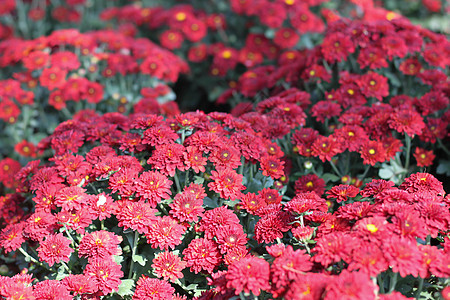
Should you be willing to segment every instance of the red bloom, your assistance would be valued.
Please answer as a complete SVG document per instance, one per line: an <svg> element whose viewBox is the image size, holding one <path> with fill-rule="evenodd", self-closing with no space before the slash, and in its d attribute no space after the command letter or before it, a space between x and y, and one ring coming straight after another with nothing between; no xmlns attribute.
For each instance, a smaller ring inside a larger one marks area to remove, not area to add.
<svg viewBox="0 0 450 300"><path fill-rule="evenodd" d="M78 251L80 257L86 257L90 259L95 258L101 258L106 259L111 257L114 255L119 255L121 251L118 247L122 240L122 237L118 236L111 232L103 230L101 230L86 234L82 239L79 245Z"/></svg>
<svg viewBox="0 0 450 300"><path fill-rule="evenodd" d="M103 98L104 94L104 90L102 85L100 83L94 82L89 82L86 88L86 92L84 93L83 97L86 98L87 102L96 104L100 102Z"/></svg>
<svg viewBox="0 0 450 300"><path fill-rule="evenodd" d="M17 105L12 101L7 98L3 98L0 102L0 119L5 120L3 121L8 122L11 124L15 123L17 121L17 117L20 115L21 111Z"/></svg>
<svg viewBox="0 0 450 300"><path fill-rule="evenodd" d="M217 243L219 244L220 253L224 254L232 250L237 248L241 248L246 249L247 237L243 230L242 226L225 226L219 228L216 232Z"/></svg>
<svg viewBox="0 0 450 300"><path fill-rule="evenodd" d="M169 199L171 194L170 188L173 181L168 180L165 176L155 171L148 171L142 173L135 183L136 189L136 194L146 200L154 207L163 199Z"/></svg>
<svg viewBox="0 0 450 300"><path fill-rule="evenodd" d="M22 223L17 223L15 224L11 224L7 226L1 231L0 238L0 247L3 248L6 253L17 250L17 249L21 247L22 243L26 241L25 240L23 236L23 232L24 224Z"/></svg>
<svg viewBox="0 0 450 300"><path fill-rule="evenodd" d="M183 250L184 259L187 263L187 267L190 267L191 272L198 273L204 270L210 274L220 264L222 259L220 254L216 243L208 239L204 238L198 238L191 241L187 248Z"/></svg>
<svg viewBox="0 0 450 300"><path fill-rule="evenodd" d="M254 239L260 243L272 243L275 239L283 237L284 233L288 231L291 227L290 222L292 221L291 214L287 212L281 211L266 214L261 217L256 224L254 230L255 234Z"/></svg>
<svg viewBox="0 0 450 300"><path fill-rule="evenodd" d="M354 52L355 48L349 36L340 32L336 32L338 33L327 34L323 40L321 50L324 57L328 62L338 62L346 59L348 55Z"/></svg>
<svg viewBox="0 0 450 300"><path fill-rule="evenodd" d="M179 245L182 241L182 236L185 231L185 227L177 222L176 220L168 216L162 217L156 217L156 220L148 226L148 230L145 234L148 243L151 244L152 248L158 248L162 250L174 249L176 245Z"/></svg>
<svg viewBox="0 0 450 300"><path fill-rule="evenodd" d="M70 274L62 280L62 283L66 286L69 291L73 292L74 297L75 296L83 294L92 294L96 292L97 290L97 286L95 280L92 280L90 276L82 274L76 274L78 275Z"/></svg>
<svg viewBox="0 0 450 300"><path fill-rule="evenodd" d="M198 231L205 233L205 238L212 239L216 234L216 233L221 227L229 225L230 226L239 226L240 224L239 218L230 210L225 206L221 206L205 212L203 217L199 224Z"/></svg>
<svg viewBox="0 0 450 300"><path fill-rule="evenodd" d="M73 186L69 187L66 187L60 190L56 195L54 203L59 207L60 207L64 210L68 211L72 209L80 210L84 206L86 205L86 200L87 196L85 193L86 190L78 186Z"/></svg>
<svg viewBox="0 0 450 300"><path fill-rule="evenodd" d="M309 211L316 211L327 212L328 208L325 200L319 196L314 192L299 192L293 199L286 204L285 209L298 214L302 214Z"/></svg>
<svg viewBox="0 0 450 300"><path fill-rule="evenodd" d="M363 190L361 192L361 196L366 197L368 197L376 195L384 190L388 189L394 186L394 182L381 179L375 179L368 183L367 183Z"/></svg>
<svg viewBox="0 0 450 300"><path fill-rule="evenodd" d="M25 235L32 240L37 241L41 241L47 236L53 232L55 228L57 228L56 222L57 222L56 218L50 213L43 210L36 210L36 212L29 217L26 222L27 222L26 227L25 225L24 231Z"/></svg>
<svg viewBox="0 0 450 300"><path fill-rule="evenodd" d="M334 136L331 135L327 137L323 136L319 136L313 143L311 147L311 151L312 155L318 157L322 162L329 161L336 155L343 152L341 144L338 141Z"/></svg>
<svg viewBox="0 0 450 300"><path fill-rule="evenodd" d="M331 119L332 117L339 116L341 113L342 109L340 105L334 102L333 102L325 100L323 101L319 101L313 105L311 109L311 113L316 119L318 121L323 123L326 119Z"/></svg>
<svg viewBox="0 0 450 300"><path fill-rule="evenodd" d="M35 299L50 300L60 299L63 300L71 300L74 298L70 294L66 286L59 281L55 280L47 280L37 283L33 288L33 295L37 298Z"/></svg>
<svg viewBox="0 0 450 300"><path fill-rule="evenodd" d="M246 210L251 214L255 214L259 209L267 205L267 204L262 197L253 193L248 193L244 195L243 195L240 200L239 207Z"/></svg>
<svg viewBox="0 0 450 300"><path fill-rule="evenodd" d="M373 166L378 162L384 162L386 159L386 151L383 146L382 142L368 140L368 141L364 143L359 151L360 154L363 159L363 163L365 164L369 164Z"/></svg>
<svg viewBox="0 0 450 300"><path fill-rule="evenodd" d="M407 75L411 75L412 76L416 75L421 72L422 69L423 71L423 68L421 64L418 60L417 58L410 58L405 60L400 64L399 69L400 71Z"/></svg>
<svg viewBox="0 0 450 300"><path fill-rule="evenodd" d="M389 89L388 78L385 77L377 73L373 72L370 72L361 76L357 82L363 95L367 97L373 97L381 101L383 100L383 97L389 96Z"/></svg>
<svg viewBox="0 0 450 300"><path fill-rule="evenodd" d="M30 142L24 140L15 145L14 150L21 155L27 157L36 157L36 149L35 145Z"/></svg>
<svg viewBox="0 0 450 300"><path fill-rule="evenodd" d="M348 149L350 151L358 151L363 143L368 140L368 136L364 129L357 125L346 125L341 128L336 129L334 133L344 149Z"/></svg>
<svg viewBox="0 0 450 300"><path fill-rule="evenodd" d="M235 169L241 165L240 156L240 152L233 146L229 145L223 142L222 144L212 151L208 159L209 161L213 163L216 169L224 168Z"/></svg>
<svg viewBox="0 0 450 300"><path fill-rule="evenodd" d="M17 184L14 179L15 174L17 174L21 168L21 164L17 161L8 157L1 160L0 161L0 182L4 184L6 188L12 188Z"/></svg>
<svg viewBox="0 0 450 300"><path fill-rule="evenodd" d="M29 54L29 55L24 57L22 60L24 67L30 70L36 70L41 69L48 66L48 64L50 59L50 55L46 52L42 51L34 51Z"/></svg>
<svg viewBox="0 0 450 300"><path fill-rule="evenodd" d="M299 35L293 29L289 28L279 28L276 32L273 40L275 44L279 46L282 49L290 48L295 46L300 39Z"/></svg>
<svg viewBox="0 0 450 300"><path fill-rule="evenodd" d="M436 156L433 154L433 150L430 150L428 151L424 149L418 147L417 146L413 155L415 158L417 162L417 166L422 167L427 167L432 165L434 160Z"/></svg>
<svg viewBox="0 0 450 300"><path fill-rule="evenodd" d="M154 222L155 222L156 218L155 214L157 211L151 204L142 202L136 202L125 200L124 204L119 206L119 208L116 213L117 220L119 221L119 226L125 229L130 229L135 230L142 234L148 232L148 226Z"/></svg>
<svg viewBox="0 0 450 300"><path fill-rule="evenodd" d="M62 90L55 90L51 92L49 96L49 105L53 106L56 110L60 110L66 107L66 100L63 96L63 93L60 91Z"/></svg>
<svg viewBox="0 0 450 300"><path fill-rule="evenodd" d="M410 137L414 137L415 134L420 135L425 127L425 124L421 115L417 112L413 110L407 109L399 109L393 113L388 121L389 127L401 133L407 133Z"/></svg>
<svg viewBox="0 0 450 300"><path fill-rule="evenodd" d="M144 276L141 276L137 282L136 289L133 296L132 300L163 300L172 299L175 289L166 281L161 280Z"/></svg>
<svg viewBox="0 0 450 300"><path fill-rule="evenodd" d="M186 262L181 260L181 258L171 252L163 252L159 253L157 257L153 259L152 267L159 278L161 276L164 280L168 280L174 282L178 279L184 276L181 272L186 266Z"/></svg>
<svg viewBox="0 0 450 300"><path fill-rule="evenodd" d="M311 147L313 143L317 138L319 134L319 132L311 128L306 128L304 127L300 129L295 131L292 137L292 142L298 149L299 154L303 156L309 157L312 155L311 152Z"/></svg>
<svg viewBox="0 0 450 300"><path fill-rule="evenodd" d="M73 53L69 51L62 51L52 54L51 59L51 64L64 70L72 70L77 69L80 67L80 63L77 56Z"/></svg>
<svg viewBox="0 0 450 300"><path fill-rule="evenodd" d="M117 264L111 259L93 258L85 268L84 273L85 275L90 276L94 281L95 279L96 286L100 295L107 295L114 291L118 291L119 286L121 282L120 278L122 278L124 274L121 270L121 266Z"/></svg>
<svg viewBox="0 0 450 300"><path fill-rule="evenodd" d="M439 194L444 195L445 193L442 183L436 179L433 175L426 173L415 173L406 178L405 178L404 182L398 188L403 189L410 193L427 192L435 194Z"/></svg>
<svg viewBox="0 0 450 300"><path fill-rule="evenodd" d="M189 168L193 169L195 173L204 172L206 171L205 166L207 163L207 158L203 157L202 153L197 147L189 146L186 148L186 152L183 152L184 160L184 164L185 164L187 168Z"/></svg>
<svg viewBox="0 0 450 300"><path fill-rule="evenodd" d="M342 185L333 186L330 190L326 192L327 194L327 199L334 198L336 198L336 201L339 203L343 201L346 201L349 197L351 198L356 197L359 192L359 189L352 185L346 185L340 184Z"/></svg>
<svg viewBox="0 0 450 300"><path fill-rule="evenodd" d="M265 176L269 176L273 178L273 179L277 179L283 176L284 176L284 161L282 161L276 157L275 156L267 155L263 155L260 160L261 167L262 173Z"/></svg>
<svg viewBox="0 0 450 300"><path fill-rule="evenodd" d="M51 90L62 87L66 81L66 79L67 71L62 69L58 67L53 67L42 70L42 73L39 78L40 82L41 85Z"/></svg>
<svg viewBox="0 0 450 300"><path fill-rule="evenodd" d="M220 194L220 197L226 199L234 200L241 197L241 190L245 190L245 188L242 184L243 175L236 173L236 171L226 168L228 169L219 169L219 171L211 171L211 179L215 181L208 184L208 186L210 189Z"/></svg>
<svg viewBox="0 0 450 300"><path fill-rule="evenodd" d="M201 216L204 210L203 205L204 191L203 187L198 185L202 192L201 193L202 195L197 196L193 190L186 190L182 193L175 196L173 202L169 205L171 208L170 214L175 218L181 222L197 222L199 216ZM191 186L196 184L191 183Z"/></svg>
<svg viewBox="0 0 450 300"><path fill-rule="evenodd" d="M325 181L321 178L314 174L308 174L298 178L295 182L295 192L298 193L314 192L318 195L320 196L324 194L325 188Z"/></svg>
<svg viewBox="0 0 450 300"><path fill-rule="evenodd" d="M417 277L421 268L422 257L416 242L408 238L401 237L394 235L383 240L383 246L384 254L389 263L392 268L393 272L398 272L402 278L408 276L406 275L411 275Z"/></svg>
<svg viewBox="0 0 450 300"><path fill-rule="evenodd" d="M326 295L324 300L343 299L348 299L346 300L355 299L375 299L375 294L377 287L367 275L361 273L355 272L351 272L344 270L336 277L326 286Z"/></svg>
<svg viewBox="0 0 450 300"><path fill-rule="evenodd" d="M387 270L389 266L383 254L383 252L375 243L366 242L359 246L354 249L351 256L351 261L349 262L348 271L354 271L358 270L362 273L365 273L371 276L375 277L379 274Z"/></svg>
<svg viewBox="0 0 450 300"><path fill-rule="evenodd" d="M317 243L314 249L311 251L315 253L313 257L313 261L321 263L325 268L332 263L336 263L342 260L348 262L351 258L351 251L357 246L357 241L354 236L345 233L339 232L332 232L321 237L317 239Z"/></svg>
<svg viewBox="0 0 450 300"><path fill-rule="evenodd" d="M151 157L147 161L148 164L152 165L152 167L159 170L163 175L170 176L174 176L177 169L183 172L186 168L183 162L184 162L183 154L185 151L185 146L175 143L169 143L171 144L156 145Z"/></svg>
<svg viewBox="0 0 450 300"><path fill-rule="evenodd" d="M310 256L306 254L303 250L298 250L294 251L292 247L289 244L280 256L276 257L270 268L271 274L272 290L277 294L282 293L289 285L292 281L301 277L305 273L311 270L313 264L310 260Z"/></svg>
<svg viewBox="0 0 450 300"><path fill-rule="evenodd" d="M51 267L55 263L62 261L68 262L70 254L75 250L69 247L72 242L61 233L57 233L59 234L49 235L44 241L40 242L40 246L37 249L39 256L40 260L47 262Z"/></svg>
<svg viewBox="0 0 450 300"><path fill-rule="evenodd" d="M235 294L237 295L243 291L246 293L252 292L255 296L259 296L261 290L270 290L269 280L270 270L269 263L263 259L252 256L249 256L237 261L230 265L226 274L225 277L227 281L226 287L235 289Z"/></svg>
<svg viewBox="0 0 450 300"><path fill-rule="evenodd" d="M130 197L134 192L134 183L136 178L138 178L139 170L135 168L126 167L121 169L112 175L109 179L109 187L113 192L119 192L120 195L124 197Z"/></svg>

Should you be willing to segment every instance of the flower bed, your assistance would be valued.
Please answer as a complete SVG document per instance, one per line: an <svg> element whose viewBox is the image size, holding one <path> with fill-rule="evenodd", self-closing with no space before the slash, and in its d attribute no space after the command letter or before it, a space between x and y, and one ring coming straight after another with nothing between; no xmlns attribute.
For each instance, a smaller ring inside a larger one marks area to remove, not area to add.
<svg viewBox="0 0 450 300"><path fill-rule="evenodd" d="M387 0L382 8L369 1L268 1L264 0L212 1L208 9L195 1L151 7L145 0L139 3L72 0L42 2L17 0L0 2L0 92L0 297L11 299L450 299L450 197L446 193L450 172L448 133L449 118L448 37L413 24L393 10L394 4ZM208 99L230 107L224 112L199 109ZM421 1L431 11L437 11L434 1Z"/></svg>

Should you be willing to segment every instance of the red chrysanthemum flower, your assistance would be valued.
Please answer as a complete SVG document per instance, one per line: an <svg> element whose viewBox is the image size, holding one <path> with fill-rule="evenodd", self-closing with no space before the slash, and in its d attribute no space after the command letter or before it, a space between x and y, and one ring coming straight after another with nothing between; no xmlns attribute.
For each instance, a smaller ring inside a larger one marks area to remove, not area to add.
<svg viewBox="0 0 450 300"><path fill-rule="evenodd" d="M90 259L95 257L106 259L111 257L114 255L119 255L122 251L117 247L122 241L122 237L118 236L111 232L103 230L95 231L96 232L89 233L84 236L79 244L78 252L80 257L86 257Z"/></svg>
<svg viewBox="0 0 450 300"><path fill-rule="evenodd" d="M245 248L247 241L247 237L243 230L242 226L224 226L219 228L216 232L217 243L219 244L220 253L224 254L236 248Z"/></svg>
<svg viewBox="0 0 450 300"><path fill-rule="evenodd" d="M373 166L378 162L384 162L386 159L386 152L383 146L383 143L377 141L373 141L369 140L362 144L361 148L359 151L360 154L363 159L363 163L365 164L369 164Z"/></svg>
<svg viewBox="0 0 450 300"><path fill-rule="evenodd" d="M185 227L177 222L176 220L168 216L162 217L156 217L156 220L149 225L146 233L145 234L148 243L151 244L152 248L158 248L162 250L174 249L176 245L179 245L182 241L182 236L185 231Z"/></svg>
<svg viewBox="0 0 450 300"><path fill-rule="evenodd" d="M171 194L171 190L170 189L172 182L165 176L156 171L148 171L142 173L135 183L136 190L136 194L146 200L154 207L163 199L169 199Z"/></svg>
<svg viewBox="0 0 450 300"><path fill-rule="evenodd" d="M231 169L235 169L241 165L240 156L240 152L233 146L229 145L224 142L212 151L208 158L209 161L213 163L216 169L227 168Z"/></svg>
<svg viewBox="0 0 450 300"><path fill-rule="evenodd" d="M323 39L321 50L324 57L328 62L338 62L346 59L348 55L354 52L355 48L349 36L340 32L329 34Z"/></svg>
<svg viewBox="0 0 450 300"><path fill-rule="evenodd" d="M352 152L353 151L358 151L363 143L368 140L368 136L364 129L357 125L347 125L335 130L334 134L342 145L343 149L347 149Z"/></svg>
<svg viewBox="0 0 450 300"><path fill-rule="evenodd" d="M382 192L384 190L389 189L395 185L395 183L391 181L387 181L382 179L375 179L368 183L367 183L363 190L361 191L361 195L364 197L370 197Z"/></svg>
<svg viewBox="0 0 450 300"><path fill-rule="evenodd" d="M111 259L93 258L85 268L84 274L91 277L95 281L98 291L100 295L107 295L114 291L118 291L119 286L121 282L120 278L122 278L124 274L121 270L121 266L117 264Z"/></svg>
<svg viewBox="0 0 450 300"><path fill-rule="evenodd" d="M95 293L98 289L96 283L96 281L91 279L92 278L88 275L82 274L69 274L67 277L63 278L62 282L70 292L72 292L74 296L85 294L91 294Z"/></svg>
<svg viewBox="0 0 450 300"><path fill-rule="evenodd" d="M292 142L298 149L298 153L303 156L309 157L312 155L311 152L311 147L313 143L317 138L319 136L319 132L311 128L306 128L304 127L300 129L296 131L295 131L292 137Z"/></svg>
<svg viewBox="0 0 450 300"><path fill-rule="evenodd" d="M356 272L350 272L344 269L339 275L335 277L327 284L326 289L326 293L325 300L344 299L350 300L353 299L355 300L360 299L375 299L376 292L378 288L372 281L369 276L362 273Z"/></svg>
<svg viewBox="0 0 450 300"><path fill-rule="evenodd" d="M389 264L392 268L392 272L398 272L402 278L408 276L406 275L411 275L417 277L421 268L422 255L419 250L416 242L411 240L410 238L401 237L394 235L383 240L383 245L384 255L388 261Z"/></svg>
<svg viewBox="0 0 450 300"><path fill-rule="evenodd" d="M89 195L88 199L88 203L90 204L91 213L93 214L93 218L96 219L101 220L99 221L104 220L110 217L111 216L113 201L112 197L104 193L101 193L97 195Z"/></svg>
<svg viewBox="0 0 450 300"><path fill-rule="evenodd" d="M181 222L197 222L199 217L204 212L203 203L203 197L197 197L194 193L185 190L184 192L175 196L173 202L169 205L171 209L170 214L175 218ZM204 187L199 187L202 189Z"/></svg>
<svg viewBox="0 0 450 300"><path fill-rule="evenodd" d="M69 187L66 187L62 189L56 194L54 202L56 206L60 207L64 210L68 211L73 209L80 210L86 203L87 196L85 193L86 190L78 186L73 186Z"/></svg>
<svg viewBox="0 0 450 300"><path fill-rule="evenodd" d="M315 104L312 106L311 111L312 116L314 116L318 122L322 122L323 123L326 119L330 119L333 117L339 116L341 113L342 109L340 105L334 102L323 100L324 101L319 101Z"/></svg>
<svg viewBox="0 0 450 300"><path fill-rule="evenodd" d="M193 240L189 243L188 247L183 250L184 259L187 263L187 267L190 267L190 270L196 274L203 270L210 274L221 263L222 259L217 245L215 242L205 238L198 238Z"/></svg>
<svg viewBox="0 0 450 300"><path fill-rule="evenodd" d="M6 188L12 188L17 184L14 179L14 175L22 168L21 164L17 161L8 157L1 160L0 161L0 182L4 184Z"/></svg>
<svg viewBox="0 0 450 300"><path fill-rule="evenodd" d="M415 158L417 162L417 166L422 167L427 167L432 165L434 160L436 156L433 154L433 150L426 151L428 150L418 147L417 146L413 155Z"/></svg>
<svg viewBox="0 0 450 300"><path fill-rule="evenodd" d="M445 192L443 188L443 184L432 175L427 173L415 173L406 178L405 178L404 182L398 188L403 189L410 193L427 192L434 194L438 194L445 195Z"/></svg>
<svg viewBox="0 0 450 300"><path fill-rule="evenodd" d="M336 201L339 203L348 199L348 197L352 198L357 196L356 195L359 193L359 189L352 185L346 185L340 184L342 185L333 186L330 190L326 192L327 196L327 199L334 198L336 198Z"/></svg>
<svg viewBox="0 0 450 300"><path fill-rule="evenodd" d="M401 133L407 134L411 137L414 137L415 134L420 135L425 127L426 127L422 116L417 112L413 110L409 109L401 109L394 112L390 117L388 121L389 127Z"/></svg>
<svg viewBox="0 0 450 300"><path fill-rule="evenodd" d="M161 125L152 126L143 133L142 143L145 144L150 144L151 146L162 145L168 143L173 142L178 139L178 134L175 133L169 126L163 125L159 124ZM151 124L147 124L146 127L149 125ZM157 122L159 121L154 121Z"/></svg>
<svg viewBox="0 0 450 300"><path fill-rule="evenodd" d="M121 169L112 175L109 179L109 187L113 192L119 192L120 195L124 197L130 197L134 192L134 184L135 180L138 176L139 170L130 167Z"/></svg>
<svg viewBox="0 0 450 300"><path fill-rule="evenodd" d="M44 241L40 242L40 246L37 249L39 256L40 260L47 262L51 267L55 263L62 261L68 262L70 254L74 251L70 246L71 242L68 238L64 237L62 233L57 234L49 235Z"/></svg>
<svg viewBox="0 0 450 300"><path fill-rule="evenodd" d="M39 282L33 286L33 296L40 300L71 300L74 298L70 295L69 291L64 284L59 281L55 280L46 280ZM21 298L16 298L19 299Z"/></svg>
<svg viewBox="0 0 450 300"><path fill-rule="evenodd" d="M385 77L377 73L373 72L368 73L363 75L356 81L362 93L366 97L372 97L382 101L384 96L385 97L389 95L389 89L388 78Z"/></svg>
<svg viewBox="0 0 450 300"><path fill-rule="evenodd" d="M316 140L313 143L311 147L311 154L319 158L322 162L329 161L336 155L343 152L342 147L337 138L331 135L327 137L323 136L318 136Z"/></svg>
<svg viewBox="0 0 450 300"><path fill-rule="evenodd" d="M158 211L153 208L149 203L145 203L140 201L136 202L125 200L116 212L116 216L119 222L117 226L123 227L126 229L130 229L135 230L142 234L147 233L149 226L154 223L157 218L154 214Z"/></svg>
<svg viewBox="0 0 450 300"><path fill-rule="evenodd" d="M318 195L320 196L324 194L325 188L325 181L321 178L314 174L308 174L298 178L295 182L295 192L298 193L314 192Z"/></svg>
<svg viewBox="0 0 450 300"><path fill-rule="evenodd" d="M227 169L221 169L218 171L211 171L211 179L215 181L208 184L208 186L210 189L220 194L220 197L226 199L234 200L241 197L241 190L245 190L245 186L242 185L243 175L239 174L235 171L231 169L225 168Z"/></svg>
<svg viewBox="0 0 450 300"><path fill-rule="evenodd" d="M270 288L269 280L270 272L270 267L268 262L261 258L250 256L237 261L230 265L225 276L227 282L226 284L227 288L231 288L235 289L235 294L237 295L243 291L246 293L252 292L254 296L259 296L261 291L269 290Z"/></svg>
<svg viewBox="0 0 450 300"><path fill-rule="evenodd" d="M17 250L17 249L21 247L22 243L26 241L25 240L23 236L24 223L18 223L14 224L11 224L7 226L1 231L0 238L0 247L3 248L6 253Z"/></svg>
<svg viewBox="0 0 450 300"><path fill-rule="evenodd" d="M282 161L278 158L274 156L268 155L263 155L260 160L261 167L262 173L265 176L269 176L273 178L273 179L277 179L283 176L284 176L284 161Z"/></svg>
<svg viewBox="0 0 450 300"><path fill-rule="evenodd" d="M204 232L206 238L211 239L215 236L220 227L227 226L240 226L240 221L236 214L225 206L221 206L205 212L203 217L199 224L198 231Z"/></svg>
<svg viewBox="0 0 450 300"><path fill-rule="evenodd" d="M164 175L170 176L174 176L177 169L183 172L186 168L184 164L184 158L185 146L175 143L169 143L171 144L156 145L151 157L147 161L148 164L152 165L152 167L159 170Z"/></svg>
<svg viewBox="0 0 450 300"><path fill-rule="evenodd" d="M141 276L137 282L135 291L132 300L163 300L172 299L175 292L175 289L166 281L161 280L144 276Z"/></svg>
<svg viewBox="0 0 450 300"><path fill-rule="evenodd" d="M319 196L314 192L302 192L297 194L294 198L285 205L285 209L298 214L302 214L309 211L314 211L327 212L328 206L325 200Z"/></svg>
<svg viewBox="0 0 450 300"><path fill-rule="evenodd" d="M174 282L178 279L184 276L181 271L186 267L186 262L181 260L181 258L171 252L163 252L159 253L157 257L153 259L152 267L154 271L158 277L162 277L164 280L168 280Z"/></svg>
<svg viewBox="0 0 450 300"><path fill-rule="evenodd" d="M197 147L189 146L186 148L186 152L183 152L184 158L184 164L185 164L187 168L189 168L193 169L195 173L204 172L206 171L205 166L207 163L207 158L203 157L202 153Z"/></svg>
<svg viewBox="0 0 450 300"><path fill-rule="evenodd" d="M302 250L298 250L294 251L292 247L289 244L280 256L276 257L270 268L271 274L272 290L278 295L282 293L289 285L293 280L295 280L307 272L311 270L313 264L310 260L310 256Z"/></svg>
<svg viewBox="0 0 450 300"><path fill-rule="evenodd" d="M351 252L357 245L355 237L345 233L341 232L332 232L321 237L317 239L317 243L312 252L314 252L313 260L321 264L326 267L332 263L336 263L342 260L348 262L351 258Z"/></svg>
<svg viewBox="0 0 450 300"><path fill-rule="evenodd" d="M51 90L62 87L66 81L66 79L67 71L62 69L58 67L52 67L43 70L39 78L40 82L41 85Z"/></svg>
<svg viewBox="0 0 450 300"><path fill-rule="evenodd" d="M254 233L255 233L254 238L259 243L269 243L273 242L276 238L282 238L285 232L289 231L291 227L289 223L293 220L289 212L280 211L263 215L261 219L259 219L255 226Z"/></svg>
<svg viewBox="0 0 450 300"><path fill-rule="evenodd" d="M379 274L387 270L389 266L383 254L383 251L374 243L367 242L360 245L353 250L349 264L348 269L350 271L354 271L358 270L362 273L369 274L367 275L375 277Z"/></svg>
<svg viewBox="0 0 450 300"><path fill-rule="evenodd" d="M42 241L42 239L52 233L57 226L56 221L57 223L55 216L48 212L41 210L36 210L36 212L29 217L26 222L26 226L24 228L24 232L26 236L32 240L37 241Z"/></svg>
<svg viewBox="0 0 450 300"><path fill-rule="evenodd" d="M36 146L32 143L25 140L23 140L15 145L14 150L21 155L27 157L36 157Z"/></svg>
<svg viewBox="0 0 450 300"><path fill-rule="evenodd" d="M257 211L261 208L267 205L267 204L262 198L262 197L253 193L247 193L242 196L239 203L239 208L244 209L251 214L256 214L256 210Z"/></svg>

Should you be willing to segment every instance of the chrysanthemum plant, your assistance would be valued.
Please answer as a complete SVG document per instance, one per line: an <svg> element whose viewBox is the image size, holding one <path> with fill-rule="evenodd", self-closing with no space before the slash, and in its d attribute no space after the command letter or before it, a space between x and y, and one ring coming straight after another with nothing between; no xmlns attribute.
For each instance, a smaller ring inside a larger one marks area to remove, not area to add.
<svg viewBox="0 0 450 300"><path fill-rule="evenodd" d="M449 201L440 182L428 173L416 173L406 178L397 188L392 181L372 180L361 189L351 185L333 187L325 192L307 192L291 193L282 183L286 171L282 150L276 143L276 126L270 125L290 110L279 109L276 119L273 112L255 123L223 113L192 112L167 118L154 114L134 114L128 117L119 114L89 115L81 112L72 120L60 124L52 135L39 144L47 159L32 161L17 174L17 192L1 198L3 218L10 224L0 233L1 258L8 263L10 277L0 277L0 294L5 298L40 299L375 299L404 299L448 295L449 259ZM294 114L285 126L297 127L304 121ZM11 212L22 210L22 216L16 217Z"/></svg>
<svg viewBox="0 0 450 300"><path fill-rule="evenodd" d="M232 95L242 98L246 97L258 101L256 108L245 101L234 108L232 114L246 118L256 112L275 109L295 110L297 115L304 113L307 118L302 128L289 132L288 127L284 132L284 150L292 156L294 179L298 191L323 190L324 181L351 183L360 186L364 180L378 176L399 183L419 166L449 177L448 125L450 117L448 91L448 69L449 61L445 58L449 43L446 37L411 24L405 18L398 18L391 21L356 21L341 19L329 23L322 43L313 49L305 51L290 51L292 57L283 61L271 72L257 68L244 73ZM289 137L292 143L289 147Z"/></svg>
<svg viewBox="0 0 450 300"><path fill-rule="evenodd" d="M5 155L12 159L19 159L23 166L28 159L37 156L36 146L39 141L52 132L59 123L70 118L77 112L83 109L89 109L99 112L129 112L134 109L141 112L174 114L179 111L173 101L175 96L168 84L175 82L180 73L189 71L187 64L175 55L145 39L136 39L111 30L103 30L81 33L75 29L65 29L52 32L49 36L31 40L11 39L0 42L1 55L0 64L2 68L0 84L0 164L3 169L0 181L9 181L11 176L17 169L15 161L1 160Z"/></svg>

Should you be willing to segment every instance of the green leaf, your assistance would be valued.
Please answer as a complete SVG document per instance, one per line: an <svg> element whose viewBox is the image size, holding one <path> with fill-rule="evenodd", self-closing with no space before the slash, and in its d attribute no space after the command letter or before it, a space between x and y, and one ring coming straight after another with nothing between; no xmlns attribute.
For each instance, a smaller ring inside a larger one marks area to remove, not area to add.
<svg viewBox="0 0 450 300"><path fill-rule="evenodd" d="M340 180L339 176L336 175L331 173L326 173L321 176L321 178L327 183L328 181L335 182L336 182Z"/></svg>
<svg viewBox="0 0 450 300"><path fill-rule="evenodd" d="M392 169L385 167L387 168L383 168L379 170L379 176L384 179L389 179L393 177L394 175L394 173Z"/></svg>
<svg viewBox="0 0 450 300"><path fill-rule="evenodd" d="M440 160L436 172L439 174L445 174L446 176L450 176L450 161L448 160Z"/></svg>
<svg viewBox="0 0 450 300"><path fill-rule="evenodd" d="M120 265L123 261L124 260L122 255L113 255L113 258L116 264Z"/></svg>
<svg viewBox="0 0 450 300"><path fill-rule="evenodd" d="M132 259L133 261L138 263L142 266L146 266L145 265L148 260L143 255L135 254L136 255L132 255Z"/></svg>
<svg viewBox="0 0 450 300"><path fill-rule="evenodd" d="M401 85L401 83L397 76L392 73L388 71L387 71L383 74L389 79L389 83L393 86L396 87L400 87Z"/></svg>
<svg viewBox="0 0 450 300"><path fill-rule="evenodd" d="M55 280L61 280L69 275L68 273L67 275L65 268L62 266L61 265L58 269L58 272L56 277Z"/></svg>
<svg viewBox="0 0 450 300"><path fill-rule="evenodd" d="M121 296L123 297L128 295L132 295L133 293L132 288L133 290L134 284L134 280L132 279L124 279L126 280L122 280L117 293Z"/></svg>
<svg viewBox="0 0 450 300"><path fill-rule="evenodd" d="M205 180L203 177L199 176L194 176L195 180L194 181L195 184L203 184Z"/></svg>
<svg viewBox="0 0 450 300"><path fill-rule="evenodd" d="M218 201L216 200L214 200L208 197L206 197L203 199L203 203L206 207L211 208L216 208L220 205L218 205Z"/></svg>

